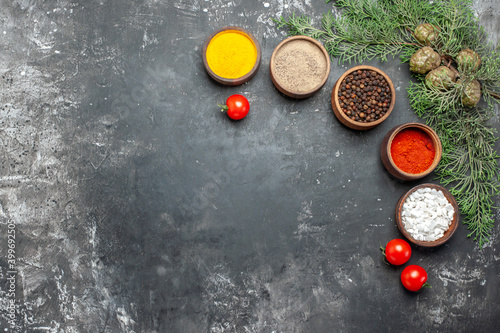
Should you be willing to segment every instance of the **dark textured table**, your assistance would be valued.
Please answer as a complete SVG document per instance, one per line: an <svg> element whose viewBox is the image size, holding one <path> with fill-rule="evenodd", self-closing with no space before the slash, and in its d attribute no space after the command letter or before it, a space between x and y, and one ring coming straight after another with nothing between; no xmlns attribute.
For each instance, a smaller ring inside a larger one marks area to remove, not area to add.
<svg viewBox="0 0 500 333"><path fill-rule="evenodd" d="M319 93L305 100L288 99L274 88L269 75L269 60L274 47L285 38L285 32L276 28L270 19L293 13L313 15L315 24L332 5L316 1L97 0L88 1L66 0L48 1L0 0L0 163L0 279L0 328L13 332L416 332L492 332L500 325L498 223L489 242L482 250L469 238L463 224L449 242L436 249L414 248L410 262L426 268L432 288L416 294L405 291L398 279L402 269L384 265L379 247L394 237L402 237L395 224L394 211L398 198L414 185L436 181L433 175L415 182L400 182L391 177L380 162L379 149L383 137L394 125L419 120L409 107L406 92L410 78L408 67L397 59L382 64L372 61L391 77L397 89L396 107L387 121L371 131L352 131L339 123L331 110L330 95L335 80L350 66L333 63L329 80ZM209 78L203 67L201 51L206 36L225 25L237 25L252 31L262 46L262 65L250 83L236 87L224 87ZM500 35L500 5L497 0L475 1L474 9L494 42ZM216 105L235 93L245 94L251 105L250 116L239 122L229 121ZM7 233L15 229L15 267L9 265ZM497 106L492 126L500 129Z"/></svg>

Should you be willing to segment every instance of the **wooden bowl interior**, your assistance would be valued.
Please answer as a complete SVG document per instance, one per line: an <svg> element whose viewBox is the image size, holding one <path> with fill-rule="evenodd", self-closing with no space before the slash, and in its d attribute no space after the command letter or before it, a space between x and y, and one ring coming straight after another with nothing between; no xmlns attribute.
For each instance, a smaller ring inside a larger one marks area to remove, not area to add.
<svg viewBox="0 0 500 333"><path fill-rule="evenodd" d="M322 88L326 82L329 76L331 64L330 63L330 57L328 53L322 44L316 40L310 37L304 36L294 36L286 39L279 43L273 52L271 57L269 66L270 70L271 78L273 83L279 91L286 95L290 97L299 99L304 98L310 97ZM276 56L280 49L286 44L296 40L305 40L311 42L321 50L325 58L327 66L325 72L324 76L321 82L309 91L303 92L299 92L288 90L278 83L276 72L275 63Z"/></svg>
<svg viewBox="0 0 500 333"><path fill-rule="evenodd" d="M395 217L398 228L403 235L411 242L416 245L424 247L433 247L441 245L448 241L457 229L459 217L459 211L458 206L454 198L448 190L443 187L439 185L428 183L430 184L422 184L415 187L411 189L402 196L398 202L396 208L396 212ZM404 227L401 216L402 210L403 205L406 200L410 194L421 188L426 188L424 187L434 188L434 189L442 191L444 195L447 199L452 205L454 209L454 214L453 219L449 228L442 237L434 241L422 241L414 239L410 234Z"/></svg>
<svg viewBox="0 0 500 333"><path fill-rule="evenodd" d="M345 125L351 128L361 130L365 130L370 129L375 127L384 121L390 114L394 108L395 104L395 89L392 81L384 72L377 68L372 66L363 65L354 67L346 71L336 82L332 91L331 100L332 108L337 118ZM389 108L385 115L379 119L373 122L365 123L355 121L345 115L340 106L339 101L338 94L341 84L347 76L358 70L371 70L376 72L383 76L387 82L390 88L391 94L391 100Z"/></svg>
<svg viewBox="0 0 500 333"><path fill-rule="evenodd" d="M246 30L242 28L234 26L228 26L217 30L208 37L205 42L203 48L203 60L204 66L208 74L216 81L224 85L234 86L243 84L249 81L255 75L258 70L260 66L261 58L261 50L260 45L258 41L253 34ZM256 47L257 55L256 61L252 69L248 73L241 77L232 79L222 77L216 74L210 67L207 60L206 53L208 46L213 38L220 33L226 31L230 31L233 30L239 31L247 35L251 40Z"/></svg>
<svg viewBox="0 0 500 333"><path fill-rule="evenodd" d="M389 138L385 149L387 149L387 157L388 161L394 169L398 172L400 177L407 180L413 180L425 177L433 171L437 166L441 159L442 155L442 145L440 140L437 134L433 129L428 126L424 124L416 123L407 123L402 125L401 125L395 129ZM423 172L416 174L408 173L402 170L395 164L391 154L391 146L395 136L403 130L408 128L416 128L421 130L428 134L432 140L435 150L435 156L433 162L429 168Z"/></svg>

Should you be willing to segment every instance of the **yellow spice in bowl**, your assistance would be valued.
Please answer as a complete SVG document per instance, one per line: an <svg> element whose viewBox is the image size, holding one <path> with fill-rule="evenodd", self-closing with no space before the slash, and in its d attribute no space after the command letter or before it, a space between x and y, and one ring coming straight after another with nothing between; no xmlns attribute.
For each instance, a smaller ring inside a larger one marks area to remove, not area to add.
<svg viewBox="0 0 500 333"><path fill-rule="evenodd" d="M243 32L236 30L227 30L219 33L213 37L208 45L206 52L206 57L208 65L213 72L217 75L224 78L231 79L239 78L249 73L254 66L257 60L257 49L251 38Z"/></svg>

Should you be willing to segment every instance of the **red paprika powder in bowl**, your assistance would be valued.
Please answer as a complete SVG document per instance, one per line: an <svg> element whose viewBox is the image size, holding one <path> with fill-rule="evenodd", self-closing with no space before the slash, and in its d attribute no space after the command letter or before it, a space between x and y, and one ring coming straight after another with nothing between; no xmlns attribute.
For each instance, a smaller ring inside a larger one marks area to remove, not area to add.
<svg viewBox="0 0 500 333"><path fill-rule="evenodd" d="M381 157L384 165L391 175L402 180L414 180L422 178L431 173L437 167L442 155L442 148L440 139L434 130L426 125L418 123L407 123L395 127L388 132L384 138L381 147Z"/></svg>

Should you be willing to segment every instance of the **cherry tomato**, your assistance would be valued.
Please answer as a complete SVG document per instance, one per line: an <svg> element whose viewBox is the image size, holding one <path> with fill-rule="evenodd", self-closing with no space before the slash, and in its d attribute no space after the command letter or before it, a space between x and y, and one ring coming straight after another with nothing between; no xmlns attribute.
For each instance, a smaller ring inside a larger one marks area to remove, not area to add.
<svg viewBox="0 0 500 333"><path fill-rule="evenodd" d="M390 264L397 265L401 265L405 263L410 259L411 255L411 248L408 242L402 239L393 239L387 243L386 248L382 249L387 260Z"/></svg>
<svg viewBox="0 0 500 333"><path fill-rule="evenodd" d="M222 109L223 112L227 112L228 117L234 120L239 120L244 118L248 114L250 107L248 100L244 96L237 94L235 94L228 97L225 105L218 104Z"/></svg>
<svg viewBox="0 0 500 333"><path fill-rule="evenodd" d="M425 286L429 287L426 283L427 279L427 272L421 267L417 265L409 265L402 271L401 276L401 282L405 288L411 291L417 291L421 290Z"/></svg>

